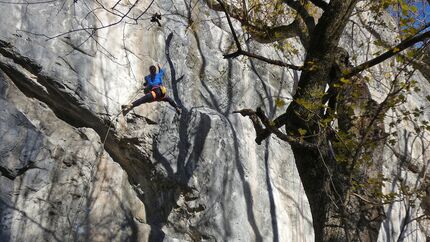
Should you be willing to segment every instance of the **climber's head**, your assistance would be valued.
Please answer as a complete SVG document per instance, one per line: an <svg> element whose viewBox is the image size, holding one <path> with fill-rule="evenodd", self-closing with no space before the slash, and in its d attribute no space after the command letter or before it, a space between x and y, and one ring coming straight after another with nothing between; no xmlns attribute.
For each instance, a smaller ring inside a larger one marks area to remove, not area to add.
<svg viewBox="0 0 430 242"><path fill-rule="evenodd" d="M155 66L151 65L149 68L150 73L151 75L155 75L157 70Z"/></svg>

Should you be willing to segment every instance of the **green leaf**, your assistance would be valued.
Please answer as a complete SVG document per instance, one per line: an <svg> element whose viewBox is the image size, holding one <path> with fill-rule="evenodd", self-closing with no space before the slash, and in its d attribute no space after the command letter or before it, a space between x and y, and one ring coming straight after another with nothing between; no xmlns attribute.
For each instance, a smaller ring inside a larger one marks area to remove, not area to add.
<svg viewBox="0 0 430 242"><path fill-rule="evenodd" d="M352 82L348 79L346 79L342 77L340 80L340 82L344 83L345 84L349 84Z"/></svg>
<svg viewBox="0 0 430 242"><path fill-rule="evenodd" d="M300 128L299 127L298 131L302 137L303 136L307 133L307 130Z"/></svg>

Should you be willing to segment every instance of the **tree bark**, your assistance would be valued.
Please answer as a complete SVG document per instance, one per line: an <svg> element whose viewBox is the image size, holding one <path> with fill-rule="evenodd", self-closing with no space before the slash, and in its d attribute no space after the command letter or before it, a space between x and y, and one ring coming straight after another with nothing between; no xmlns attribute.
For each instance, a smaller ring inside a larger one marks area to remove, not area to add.
<svg viewBox="0 0 430 242"><path fill-rule="evenodd" d="M234 37L239 50L224 57L231 58L241 55L259 59L265 62L302 71L297 90L290 105L284 113L274 120L268 120L261 109L254 110L246 109L236 112L250 118L256 131L256 141L258 145L272 133L290 144L294 154L297 168L310 204L316 241L376 241L384 217L382 203L382 154L381 150L384 146L384 131L383 118L389 107L388 101L378 104L372 99L365 80L358 73L391 57L400 51L418 42L430 37L428 32L422 33L404 41L380 56L354 68L349 64L348 53L339 46L339 41L358 0L331 0L328 4L323 1L310 1L324 11L317 25L313 24L312 20L300 3L296 1L284 0L284 2L297 11L305 23L307 32L304 45L306 52L305 62L302 67L293 66L243 52L237 37ZM336 132L330 125L323 124L322 120L336 113L340 132ZM341 86L343 78L350 78L349 83ZM228 11L224 8L233 34L234 30L230 22ZM347 136L349 145L342 140L342 135ZM286 133L278 130L285 124ZM329 108L324 105L328 100ZM325 90L328 84L329 91ZM393 91L393 95L399 92Z"/></svg>
<svg viewBox="0 0 430 242"><path fill-rule="evenodd" d="M305 140L309 143L319 144L319 148L313 148L305 147L299 144L291 143L298 170L311 207L315 236L315 241L375 241L377 237L381 220L379 214L381 206L371 206L363 211L365 203L359 199L351 198L350 193L351 188L350 179L352 172L349 168L348 163L343 164L338 162L334 156L331 141L330 134L324 131L319 124L322 115L323 101L326 86L330 81L339 77L333 76L333 69L339 68L338 63L346 61L336 59L339 52L338 43L357 0L332 0L319 20L311 36L309 46L299 84L299 88L286 112L286 133L299 135L299 129L305 130L311 136ZM374 174L368 172L374 168L373 166L363 170L360 174L364 180ZM347 151L340 151L335 149L334 153ZM306 103L313 104L306 108ZM369 221L375 218L375 222Z"/></svg>

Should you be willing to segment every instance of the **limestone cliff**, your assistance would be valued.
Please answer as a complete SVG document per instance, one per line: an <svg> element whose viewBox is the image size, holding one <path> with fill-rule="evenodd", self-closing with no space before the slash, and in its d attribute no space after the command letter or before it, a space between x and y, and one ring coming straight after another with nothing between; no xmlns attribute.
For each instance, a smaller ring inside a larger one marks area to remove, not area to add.
<svg viewBox="0 0 430 242"><path fill-rule="evenodd" d="M140 2L133 10L136 16L144 12L145 18L137 22L129 19L116 23L115 16L106 12L95 15L88 9L97 9L97 1L51 1L35 4L0 4L0 144L0 241L298 241L313 241L312 216L289 145L273 136L260 146L255 143L255 135L251 122L231 112L241 108L263 106L271 116L285 110L285 106L274 104L277 97L288 101L300 73L244 58L224 60L221 53L234 47L229 31L221 15L208 9L203 2L169 0ZM124 118L120 115L120 106L142 96L141 86L149 65L159 62L165 68L168 93L184 110L179 117L167 103L154 103L138 106ZM401 224L407 212L400 203L387 208L387 217L380 233L380 241L391 241L399 236L402 226L406 226L405 241L423 241L427 229L419 223ZM427 140L418 141L407 126L399 129L402 148L414 150L413 157L428 163ZM398 157L387 149L386 156L392 163L386 165L386 173L413 182L421 175L401 167ZM262 45L250 42L248 47L258 52L300 63L304 53L283 53L269 45ZM415 107L417 103L428 104L424 96L430 92L430 86L418 72L416 76L423 91L412 98L408 105ZM148 20L155 11L162 13L161 27ZM134 4L124 1L117 6L126 9ZM82 26L99 26L96 34ZM427 163L414 164L426 171ZM345 33L345 46L352 39ZM117 1L110 1L107 6L114 6ZM394 185L386 191L399 189Z"/></svg>

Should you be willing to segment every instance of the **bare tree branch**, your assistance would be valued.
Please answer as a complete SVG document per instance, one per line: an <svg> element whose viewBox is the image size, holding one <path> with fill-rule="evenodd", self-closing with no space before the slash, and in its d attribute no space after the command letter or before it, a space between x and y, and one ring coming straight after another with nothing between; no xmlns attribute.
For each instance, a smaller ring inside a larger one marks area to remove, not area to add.
<svg viewBox="0 0 430 242"><path fill-rule="evenodd" d="M255 140L257 144L261 144L261 142L273 133L280 139L291 143L298 144L308 148L317 148L317 144L310 143L303 140L303 137L294 137L286 134L280 131L278 126L279 122L272 121L268 119L263 110L259 107L254 111L251 109L244 109L232 112L234 113L238 113L245 117L246 116L250 118L253 124L254 128L256 132L256 138ZM264 127L261 125L260 121L263 123Z"/></svg>
<svg viewBox="0 0 430 242"><path fill-rule="evenodd" d="M412 56L402 53L397 54L404 59L412 63L412 65L422 73L426 78L430 80L430 61L428 53L430 53L430 42L426 42L426 43L419 47L414 49L415 54ZM373 27L369 25L364 21L360 15L359 16L360 22L363 27L369 32L380 42L382 47L389 49L392 45L382 38L380 34ZM430 22L415 30L417 35L419 33L430 27ZM360 24L355 22L351 20L355 24L359 25Z"/></svg>
<svg viewBox="0 0 430 242"><path fill-rule="evenodd" d="M226 59L230 58L234 58L240 55L248 56L248 57L252 58L257 59L270 64L288 68L294 70L302 70L303 68L303 66L298 66L290 64L283 62L284 61L270 59L266 57L251 53L247 51L241 50L230 54L224 55L225 60Z"/></svg>
<svg viewBox="0 0 430 242"><path fill-rule="evenodd" d="M139 1L140 0L136 0L136 2L128 9L127 13L122 16L121 17L120 19L107 25L104 25L100 27L86 27L72 30L59 34L50 37L49 36L47 40L55 39L56 38L72 33L82 31L87 31L89 30L95 32L99 30L111 27L120 23L126 18L128 17L128 15L137 4ZM136 18L137 19L140 17Z"/></svg>
<svg viewBox="0 0 430 242"><path fill-rule="evenodd" d="M242 51L241 45L239 41L231 21L229 14L228 14L224 4L220 1L222 0L217 0L218 2L221 6L223 10L226 15L228 23L229 26L232 32L233 38L236 44L238 51Z"/></svg>
<svg viewBox="0 0 430 242"><path fill-rule="evenodd" d="M4 4L19 5L30 5L43 4L55 2L60 1L58 0L50 0L46 1L32 2L26 2L28 1L22 2L14 2L10 1L12 2L6 1L0 1L0 4Z"/></svg>
<svg viewBox="0 0 430 242"><path fill-rule="evenodd" d="M345 74L342 76L345 78L349 78L359 73L364 70L376 65L392 57L402 51L412 46L417 43L425 40L430 38L430 31L429 31L422 33L415 36L411 38L406 39L399 44L393 47L384 53L377 57L359 65L351 69Z"/></svg>
<svg viewBox="0 0 430 242"><path fill-rule="evenodd" d="M154 2L154 0L152 0L145 10L136 18L135 17L135 21L137 21L147 12Z"/></svg>
<svg viewBox="0 0 430 242"><path fill-rule="evenodd" d="M111 9L114 10L112 9L116 9L115 8L121 1L122 0L118 0Z"/></svg>
<svg viewBox="0 0 430 242"><path fill-rule="evenodd" d="M300 18L296 18L291 24L271 27L269 26L263 26L259 27L249 24L244 24L246 29L253 39L261 43L273 43L273 42L287 39L296 37L300 37L300 40L304 43L308 42L309 35L307 34L308 32L306 28L302 26L305 24L301 24L302 20Z"/></svg>
<svg viewBox="0 0 430 242"><path fill-rule="evenodd" d="M329 4L326 2L322 0L310 0L310 2L311 2L316 6L324 10L324 11L327 10Z"/></svg>
<svg viewBox="0 0 430 242"><path fill-rule="evenodd" d="M290 64L288 64L279 60L274 60L255 54L243 50L240 43L233 26L229 15L225 6L221 1L222 0L217 0L218 2L221 6L225 14L228 22L228 24L232 32L233 38L236 44L238 50L235 52L228 54L224 55L225 60L226 59L230 58L234 58L238 56L243 55L264 61L270 64L286 67L287 67L294 70L300 70L303 68L301 67Z"/></svg>
<svg viewBox="0 0 430 242"><path fill-rule="evenodd" d="M308 31L306 32L310 33L312 32L315 26L315 22L313 17L311 16L303 5L300 1L288 0L283 0L283 2L289 6L297 12L301 17L306 24Z"/></svg>
<svg viewBox="0 0 430 242"><path fill-rule="evenodd" d="M149 9L153 4L156 0L152 0L142 13L137 17L134 18L129 16L132 10L136 7L140 0L136 0L128 9L126 13L121 13L119 14L109 10L101 2L95 1L100 5L102 9L115 16L120 18L118 20L108 24L97 27L92 27L92 26L69 30L69 31L57 34L52 36L48 36L44 34L33 33L25 30L20 30L20 31L32 34L38 36L42 36L50 40L76 32L84 31L86 32L91 31L93 34L99 30L108 28L116 25L124 21L124 19L128 19L132 20L136 22L145 14L146 14ZM27 3L17 3L20 4L37 4L53 2L59 0L54 0L50 1ZM94 14L92 9L88 14ZM9 2L4 2L0 1L0 3L7 3ZM9 4L15 4L14 2Z"/></svg>
<svg viewBox="0 0 430 242"><path fill-rule="evenodd" d="M250 109L243 109L241 110L235 111L232 113L238 113L242 115L243 117L247 117L246 116L250 118L253 124L254 128L256 132L256 140L257 144L261 144L261 141L258 139L267 132L261 124L261 123L256 114L254 110Z"/></svg>
<svg viewBox="0 0 430 242"><path fill-rule="evenodd" d="M262 23L255 24L250 22L247 15L244 10L240 9L236 7L217 0L205 0L207 4L212 10L219 11L227 12L233 18L239 21L246 29L253 39L261 43L269 43L290 38L299 37L303 40L302 36L309 36L303 32L308 32L302 25L299 17L295 19L292 23L287 25L273 26L269 26Z"/></svg>
<svg viewBox="0 0 430 242"><path fill-rule="evenodd" d="M128 12L124 14L125 13L122 13L118 10L114 9L118 12L114 12L109 9L105 7L105 4L97 0L94 1L100 6L101 10L102 9L108 13L113 15L117 17L130 19L131 20L135 20L127 15L136 5L139 0L138 0L130 7ZM97 16L96 14L93 15Z"/></svg>

